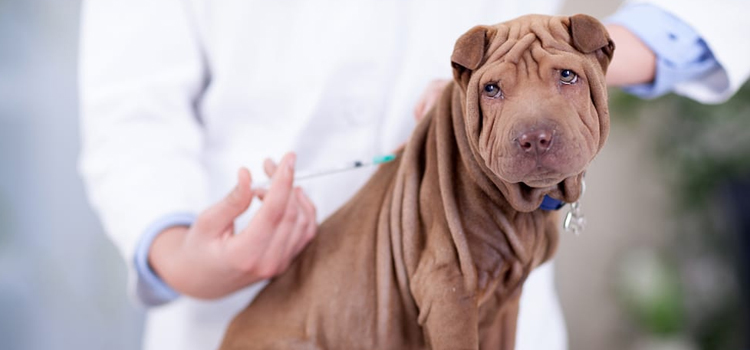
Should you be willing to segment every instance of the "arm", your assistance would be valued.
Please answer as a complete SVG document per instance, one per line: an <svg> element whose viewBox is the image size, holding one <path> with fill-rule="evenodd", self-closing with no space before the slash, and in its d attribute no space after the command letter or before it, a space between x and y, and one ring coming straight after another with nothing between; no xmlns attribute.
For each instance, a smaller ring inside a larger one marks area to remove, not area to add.
<svg viewBox="0 0 750 350"><path fill-rule="evenodd" d="M98 0L85 3L83 9L80 73L81 117L83 140L80 167L91 203L102 219L105 229L122 253L135 276L133 288L142 302L148 305L160 304L175 298L178 292L196 297L211 298L223 296L258 280L280 272L313 235L316 227L314 207L300 190L292 187L293 155L286 156L282 170L277 173L268 194L250 191L250 175L245 169L240 172L237 187L223 200L207 208L207 174L202 165L203 131L196 107L206 85L208 71L202 49L191 25L189 8L182 1L114 1ZM254 196L264 197L264 204L248 226L238 235L234 235L233 219L246 210ZM269 162L266 173L275 174L275 165Z"/></svg>
<svg viewBox="0 0 750 350"><path fill-rule="evenodd" d="M717 2L710 11L705 11L705 2L689 1L674 2L654 0L650 1L629 1L615 14L607 20L610 33L617 46L615 57L608 73L608 81L616 86L625 86L627 91L646 98L656 97L671 91L705 103L719 103L729 98L744 82L750 74L750 64L746 58L750 51L750 43L744 40L731 39L741 32L750 32L750 23L739 17L749 6L733 0ZM629 81L623 79L629 75L635 77Z"/></svg>
<svg viewBox="0 0 750 350"><path fill-rule="evenodd" d="M646 44L626 28L619 25L607 25L607 29L616 46L615 54L608 68L606 77L608 85L620 87L641 84L646 84L650 83L654 80L656 68L656 57Z"/></svg>

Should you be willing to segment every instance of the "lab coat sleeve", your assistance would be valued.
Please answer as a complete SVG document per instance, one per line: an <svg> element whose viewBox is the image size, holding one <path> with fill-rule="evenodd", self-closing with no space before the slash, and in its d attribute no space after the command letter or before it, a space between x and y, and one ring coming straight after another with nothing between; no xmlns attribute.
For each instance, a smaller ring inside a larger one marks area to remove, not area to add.
<svg viewBox="0 0 750 350"><path fill-rule="evenodd" d="M135 287L135 295L144 305L154 306L167 303L178 298L180 294L172 288L162 279L157 275L148 262L148 253L155 238L165 229L176 226L191 226L196 220L196 216L191 213L175 213L159 219L148 227L138 242L133 261L135 269L134 279Z"/></svg>
<svg viewBox="0 0 750 350"><path fill-rule="evenodd" d="M134 293L139 288L133 264L136 247L147 228L159 219L175 213L199 213L207 199L206 173L201 163L201 151L203 147L203 131L196 108L197 102L206 84L208 73L187 5L178 0L94 0L83 3L82 14L79 78L82 145L79 167L90 202L102 221L104 228L128 264L131 276L130 290Z"/></svg>
<svg viewBox="0 0 750 350"><path fill-rule="evenodd" d="M635 6L639 4L652 4L670 13L691 27L704 41L721 68L704 75L676 83L673 88L674 92L703 103L720 103L726 101L743 85L750 75L750 42L745 35L750 32L750 22L745 18L750 11L750 2L743 0L720 0L709 3L698 0L632 0L627 2L623 6Z"/></svg>
<svg viewBox="0 0 750 350"><path fill-rule="evenodd" d="M625 91L643 98L654 98L670 92L681 82L697 80L722 69L704 41L696 31L678 18L656 6L648 4L638 4L621 8L616 14L606 20L607 23L624 26L654 52L656 59L656 69L653 81L646 83L623 87Z"/></svg>

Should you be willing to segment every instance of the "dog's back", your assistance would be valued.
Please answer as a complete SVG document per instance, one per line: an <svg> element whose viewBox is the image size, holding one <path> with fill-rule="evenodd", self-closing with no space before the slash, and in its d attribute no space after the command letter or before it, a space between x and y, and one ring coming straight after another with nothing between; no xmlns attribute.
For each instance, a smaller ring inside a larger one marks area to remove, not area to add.
<svg viewBox="0 0 750 350"><path fill-rule="evenodd" d="M418 348L424 343L422 336L404 339L405 335L419 333L417 322L406 325L405 320L416 320L416 309L411 298L403 298L404 289L409 290L395 277L390 237L384 236L378 226L388 207L383 205L392 195L394 180L399 164L398 160L381 166L368 183L345 205L319 226L318 235L299 256L284 274L273 280L242 313L237 316L228 329L221 349L387 349Z"/></svg>

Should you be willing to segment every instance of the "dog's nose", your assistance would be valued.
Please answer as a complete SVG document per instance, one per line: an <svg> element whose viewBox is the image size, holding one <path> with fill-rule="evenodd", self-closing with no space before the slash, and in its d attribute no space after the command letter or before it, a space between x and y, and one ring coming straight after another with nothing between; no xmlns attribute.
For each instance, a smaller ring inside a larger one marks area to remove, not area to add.
<svg viewBox="0 0 750 350"><path fill-rule="evenodd" d="M520 147L524 152L536 154L542 154L546 152L550 149L554 135L552 130L547 128L537 128L520 133L516 140Z"/></svg>

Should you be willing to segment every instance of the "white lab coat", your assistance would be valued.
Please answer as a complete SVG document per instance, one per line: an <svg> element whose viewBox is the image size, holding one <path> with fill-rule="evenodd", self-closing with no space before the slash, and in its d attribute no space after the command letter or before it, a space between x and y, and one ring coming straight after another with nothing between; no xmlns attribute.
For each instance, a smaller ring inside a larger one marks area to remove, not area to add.
<svg viewBox="0 0 750 350"><path fill-rule="evenodd" d="M383 0L337 1L161 0L97 0L84 3L81 49L81 102L83 143L80 167L92 205L99 214L107 232L131 268L135 246L148 225L164 215L179 212L197 213L224 196L235 183L237 168L247 166L256 180L266 179L260 167L264 156L278 158L286 151L298 153L297 171L321 169L393 150L406 139L413 125L412 109L430 79L451 77L450 57L455 38L477 23L493 24L525 13L555 13L559 5L557 0L527 1L408 1ZM221 300L203 301L185 297L148 311L144 349L215 349L229 320L264 286L260 283ZM526 284L521 304L517 350L566 349L563 321L554 291L551 263L533 272ZM320 221L340 205L368 178L372 168L301 183L317 207ZM236 223L243 228L255 206Z"/></svg>

